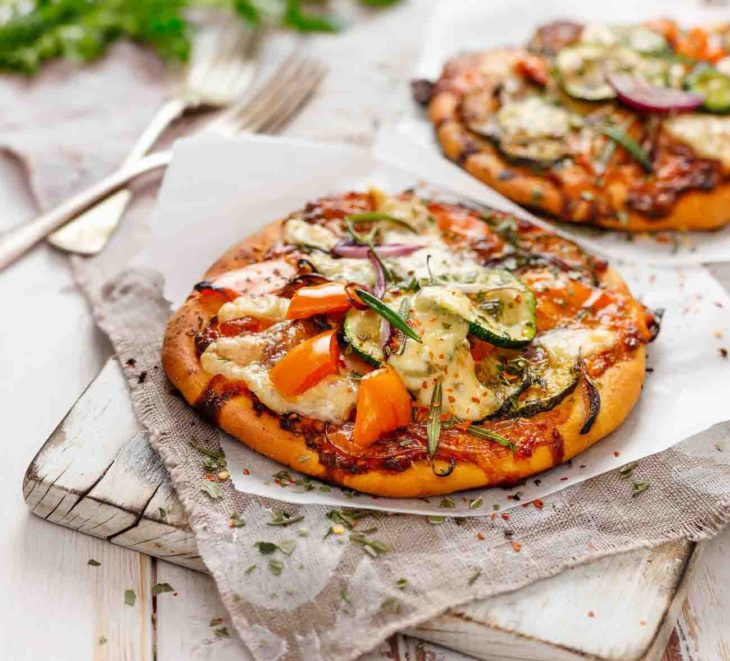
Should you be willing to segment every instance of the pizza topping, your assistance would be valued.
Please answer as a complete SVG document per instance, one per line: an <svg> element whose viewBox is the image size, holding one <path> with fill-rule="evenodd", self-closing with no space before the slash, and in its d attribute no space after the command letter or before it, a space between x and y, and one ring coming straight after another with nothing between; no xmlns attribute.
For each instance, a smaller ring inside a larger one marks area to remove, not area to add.
<svg viewBox="0 0 730 661"><path fill-rule="evenodd" d="M690 114L670 118L664 124L664 130L675 139L690 146L698 154L706 158L715 159L721 163L725 172L730 172L730 116L719 117L710 115Z"/></svg>
<svg viewBox="0 0 730 661"><path fill-rule="evenodd" d="M687 88L703 98L703 108L709 112L718 113L725 113L730 112L730 73L723 73L718 68L714 68L703 63L699 65L690 73L685 82Z"/></svg>
<svg viewBox="0 0 730 661"><path fill-rule="evenodd" d="M338 241L337 236L325 227L315 224L309 223L299 218L292 218L285 223L284 230L284 241L289 244L306 246L319 249L324 251L328 251L332 249Z"/></svg>
<svg viewBox="0 0 730 661"><path fill-rule="evenodd" d="M285 319L289 305L289 300L270 294L262 294L258 296L244 295L224 304L218 311L217 316L219 322L226 322L246 317L276 322Z"/></svg>
<svg viewBox="0 0 730 661"><path fill-rule="evenodd" d="M634 76L623 74L609 74L608 80L622 102L635 109L646 112L657 112L686 111L695 109L701 106L705 100L704 95L651 84Z"/></svg>
<svg viewBox="0 0 730 661"><path fill-rule="evenodd" d="M481 339L502 347L517 347L526 345L534 338L537 328L535 314L535 299L531 291L516 277L508 271L483 269L474 279L466 282L460 281L449 283L444 287L436 289L433 295L437 306L467 321L470 333Z"/></svg>
<svg viewBox="0 0 730 661"><path fill-rule="evenodd" d="M357 400L357 411L353 435L353 443L360 448L367 447L376 441L385 433L408 425L411 420L411 398L401 378L392 367L386 366L365 375L361 380Z"/></svg>
<svg viewBox="0 0 730 661"><path fill-rule="evenodd" d="M270 372L271 381L276 389L286 397L291 397L302 393L318 383L327 376L338 373L339 355L339 349L335 330L330 330L309 339L290 350L287 354L276 363Z"/></svg>
<svg viewBox="0 0 730 661"><path fill-rule="evenodd" d="M328 282L322 284L298 289L294 294L289 304L286 316L289 320L307 318L317 314L328 314L348 311L351 306L351 298L346 283L338 282Z"/></svg>

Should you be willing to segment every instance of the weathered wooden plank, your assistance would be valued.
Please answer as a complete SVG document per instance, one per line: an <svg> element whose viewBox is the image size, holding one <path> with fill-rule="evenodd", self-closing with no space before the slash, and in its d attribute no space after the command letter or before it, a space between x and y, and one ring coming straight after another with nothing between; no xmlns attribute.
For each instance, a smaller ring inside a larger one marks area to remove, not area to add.
<svg viewBox="0 0 730 661"><path fill-rule="evenodd" d="M407 632L471 654L477 658L501 660L527 658L549 661L585 657L628 660L660 658L671 632L672 610L681 607L684 595L680 589L695 554L695 545L685 540L607 558L571 569L555 577L533 584L515 592L472 603Z"/></svg>
<svg viewBox="0 0 730 661"><path fill-rule="evenodd" d="M690 565L694 545L680 542L609 558L571 570L549 580L536 583L517 592L470 604L414 629L409 634L482 658L505 659L523 658L550 659L583 658L587 655L603 659L639 659L660 656L670 631L672 608L679 609L679 587ZM24 492L33 511L47 519L189 568L205 571L181 507L157 456L146 442L129 405L125 381L116 362L110 361L45 445L27 471ZM206 577L187 577L188 586L212 585Z"/></svg>

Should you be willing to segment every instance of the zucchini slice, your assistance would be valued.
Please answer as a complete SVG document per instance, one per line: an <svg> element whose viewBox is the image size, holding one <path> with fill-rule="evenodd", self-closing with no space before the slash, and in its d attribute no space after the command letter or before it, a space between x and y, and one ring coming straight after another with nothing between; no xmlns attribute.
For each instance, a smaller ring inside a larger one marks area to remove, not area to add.
<svg viewBox="0 0 730 661"><path fill-rule="evenodd" d="M704 64L695 68L686 78L685 85L690 91L701 94L705 97L702 108L713 113L725 113L730 112L730 76L724 74L713 67Z"/></svg>
<svg viewBox="0 0 730 661"><path fill-rule="evenodd" d="M550 355L543 347L539 347L530 363L526 379L527 384L518 397L512 397L493 417L531 417L550 410L559 404L574 391L578 384L580 377L580 360L568 360L563 356Z"/></svg>
<svg viewBox="0 0 730 661"><path fill-rule="evenodd" d="M606 79L606 69L607 49L604 45L584 43L566 47L559 51L554 64L560 76L563 88L570 96L583 100L594 101L616 98L616 92Z"/></svg>
<svg viewBox="0 0 730 661"><path fill-rule="evenodd" d="M432 293L435 304L442 309L463 319L469 323L469 333L496 346L507 348L525 347L536 335L536 303L534 295L518 278L508 271L484 269L475 279L468 282L445 282L445 286Z"/></svg>
<svg viewBox="0 0 730 661"><path fill-rule="evenodd" d="M363 360L376 367L380 366L384 359L383 349L380 343L380 327L381 317L372 310L362 310L352 309L346 314L343 325L343 332L346 340L356 355Z"/></svg>

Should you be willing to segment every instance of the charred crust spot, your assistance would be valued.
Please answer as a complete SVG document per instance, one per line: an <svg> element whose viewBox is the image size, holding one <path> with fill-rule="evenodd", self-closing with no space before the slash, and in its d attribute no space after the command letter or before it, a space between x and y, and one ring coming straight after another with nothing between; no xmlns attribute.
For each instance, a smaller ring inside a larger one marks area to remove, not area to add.
<svg viewBox="0 0 730 661"><path fill-rule="evenodd" d="M432 98L434 83L426 79L413 79L410 84L413 98L419 105L427 106Z"/></svg>

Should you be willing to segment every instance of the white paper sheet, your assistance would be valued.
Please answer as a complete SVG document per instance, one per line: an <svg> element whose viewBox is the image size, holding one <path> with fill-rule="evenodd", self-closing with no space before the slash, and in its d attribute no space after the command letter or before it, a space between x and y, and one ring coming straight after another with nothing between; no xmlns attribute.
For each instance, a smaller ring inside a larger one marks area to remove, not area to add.
<svg viewBox="0 0 730 661"><path fill-rule="evenodd" d="M465 51L524 44L537 26L556 19L617 23L635 22L654 17L671 17L683 24L692 25L729 20L727 7L703 5L685 0L613 0L610 4L598 2L576 2L572 0L489 0L451 0L438 5L424 39L424 48L413 78L436 79L448 58ZM730 260L730 226L714 232L662 232L657 235L643 234L639 235L562 225L563 229L579 237L588 238L600 246L601 252L628 260L655 264L686 265ZM425 147L432 154L441 154L432 126L419 106L412 102L398 128L405 136Z"/></svg>
<svg viewBox="0 0 730 661"><path fill-rule="evenodd" d="M728 417L728 398L730 391L730 362L721 356L719 348L730 345L730 299L710 273L700 266L678 270L635 265L619 267L635 293L651 307L667 309L659 339L649 347L649 373L640 403L618 431L572 461L509 490L498 488L477 490L452 496L454 507L441 507L443 498L417 499L389 499L350 494L340 489L301 480L302 476L289 471L296 484L273 477L284 468L221 433L234 484L239 490L292 502L368 508L430 515L479 516L547 496L556 490L662 450ZM251 137L226 140L211 135L177 143L174 160L163 185L154 222L156 239L152 248L152 263L165 274L165 295L177 305L182 302L210 264L226 250L259 227L298 208L318 195L376 185L393 192L415 185L432 191L441 174L429 158L414 165L414 173L394 167L363 150L281 139ZM469 509L469 502L481 496L483 504L479 509ZM469 196L469 186L455 186L456 192Z"/></svg>

